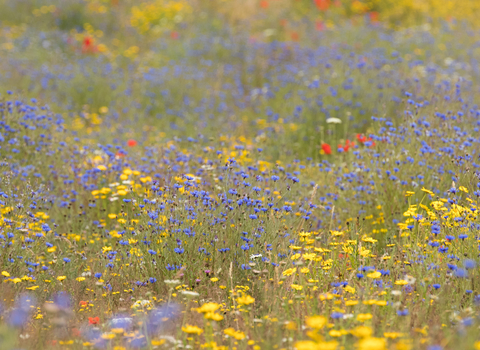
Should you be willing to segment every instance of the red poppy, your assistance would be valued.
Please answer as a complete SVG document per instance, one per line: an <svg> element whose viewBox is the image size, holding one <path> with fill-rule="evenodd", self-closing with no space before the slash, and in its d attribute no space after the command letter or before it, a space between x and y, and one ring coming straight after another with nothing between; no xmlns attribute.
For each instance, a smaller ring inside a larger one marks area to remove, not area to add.
<svg viewBox="0 0 480 350"><path fill-rule="evenodd" d="M377 23L379 20L379 13L375 11L371 11L370 13L369 11L369 18L372 23Z"/></svg>
<svg viewBox="0 0 480 350"><path fill-rule="evenodd" d="M356 137L359 142L363 143L367 141L367 138L362 134L357 134Z"/></svg>
<svg viewBox="0 0 480 350"><path fill-rule="evenodd" d="M260 2L260 7L265 9L269 7L269 5L268 1L264 0Z"/></svg>
<svg viewBox="0 0 480 350"><path fill-rule="evenodd" d="M88 318L89 320L89 324L98 324L100 320L99 321L99 317L90 317Z"/></svg>
<svg viewBox="0 0 480 350"><path fill-rule="evenodd" d="M291 35L291 39L294 41L298 41L299 39L299 34L296 32L292 32Z"/></svg>
<svg viewBox="0 0 480 350"><path fill-rule="evenodd" d="M127 142L127 144L129 147L133 147L137 145L137 141L133 139L129 139Z"/></svg>
<svg viewBox="0 0 480 350"><path fill-rule="evenodd" d="M173 31L170 33L170 37L175 40L177 40L179 37L179 33L175 31Z"/></svg>
<svg viewBox="0 0 480 350"><path fill-rule="evenodd" d="M316 25L316 30L321 31L325 29L325 27L322 21L317 21L315 27Z"/></svg>
<svg viewBox="0 0 480 350"><path fill-rule="evenodd" d="M76 328L72 328L72 335L75 337L79 337L81 334L81 332Z"/></svg>
<svg viewBox="0 0 480 350"><path fill-rule="evenodd" d="M97 51L97 48L95 44L94 46L94 38L90 37L91 36L87 36L83 39L82 48L82 52L85 53L93 53Z"/></svg>
<svg viewBox="0 0 480 350"><path fill-rule="evenodd" d="M356 137L359 142L363 144L364 143L368 141L372 144L368 147L373 147L375 146L375 142L371 139L373 138L368 138L362 134L357 134Z"/></svg>
<svg viewBox="0 0 480 350"><path fill-rule="evenodd" d="M324 153L328 155L332 153L331 148L332 147L328 144L324 143L321 146L321 147Z"/></svg>
<svg viewBox="0 0 480 350"><path fill-rule="evenodd" d="M344 149L345 151L349 151L347 150L351 147L353 148L355 147L355 143L354 142L347 139L346 142Z"/></svg>
<svg viewBox="0 0 480 350"><path fill-rule="evenodd" d="M79 304L81 307L84 307L88 305L88 301L80 301Z"/></svg>
<svg viewBox="0 0 480 350"><path fill-rule="evenodd" d="M345 145L339 144L337 148L339 152L347 152L350 147L355 147L355 143L347 139Z"/></svg>

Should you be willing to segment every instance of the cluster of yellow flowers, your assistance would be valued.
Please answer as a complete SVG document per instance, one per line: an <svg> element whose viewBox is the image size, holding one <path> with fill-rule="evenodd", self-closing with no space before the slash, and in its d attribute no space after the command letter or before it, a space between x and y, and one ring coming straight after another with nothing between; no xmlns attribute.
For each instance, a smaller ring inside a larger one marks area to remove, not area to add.
<svg viewBox="0 0 480 350"><path fill-rule="evenodd" d="M141 33L148 33L146 32L158 33L162 32L165 28L169 28L174 24L182 21L185 15L191 12L191 7L187 2L182 0L176 1L155 0L150 2L144 2L139 6L135 6L131 8L132 15L129 23Z"/></svg>

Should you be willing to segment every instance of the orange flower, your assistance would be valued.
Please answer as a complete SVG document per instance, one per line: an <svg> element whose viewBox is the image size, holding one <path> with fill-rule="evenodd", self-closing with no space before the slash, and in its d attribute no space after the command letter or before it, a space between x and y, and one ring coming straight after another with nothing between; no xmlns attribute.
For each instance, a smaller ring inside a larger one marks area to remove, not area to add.
<svg viewBox="0 0 480 350"><path fill-rule="evenodd" d="M315 4L319 10L324 11L328 10L328 9L330 5L330 0L315 0Z"/></svg>

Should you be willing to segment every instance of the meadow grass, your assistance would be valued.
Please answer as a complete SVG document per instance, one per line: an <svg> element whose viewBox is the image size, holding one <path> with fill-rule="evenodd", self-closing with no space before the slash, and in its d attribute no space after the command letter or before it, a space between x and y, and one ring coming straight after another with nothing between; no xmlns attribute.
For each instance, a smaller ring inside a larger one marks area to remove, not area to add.
<svg viewBox="0 0 480 350"><path fill-rule="evenodd" d="M476 4L468 1L447 13L435 1L423 2L421 11L405 0L386 6L374 1L244 1L80 1L0 1L0 155L1 180L0 193L0 349L54 349L360 349L479 349L479 218L480 176L477 169L480 120L478 32L469 16L477 12Z"/></svg>

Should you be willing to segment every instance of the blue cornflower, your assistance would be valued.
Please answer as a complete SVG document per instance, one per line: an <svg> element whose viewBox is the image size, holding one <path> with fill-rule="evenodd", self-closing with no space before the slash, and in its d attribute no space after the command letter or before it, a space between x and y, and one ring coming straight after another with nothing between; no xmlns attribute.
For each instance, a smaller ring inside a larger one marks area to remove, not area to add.
<svg viewBox="0 0 480 350"><path fill-rule="evenodd" d="M336 319L342 319L344 315L343 313L339 312L333 312L330 316L331 318Z"/></svg>
<svg viewBox="0 0 480 350"><path fill-rule="evenodd" d="M63 261L66 263L69 263L71 260L70 259L65 257L64 259L63 257Z"/></svg>
<svg viewBox="0 0 480 350"><path fill-rule="evenodd" d="M467 270L472 269L474 269L476 267L476 263L475 261L470 259L466 259L464 262L464 266Z"/></svg>
<svg viewBox="0 0 480 350"><path fill-rule="evenodd" d="M401 310L397 310L397 315L400 316L405 316L409 315L409 313L408 309L405 309Z"/></svg>
<svg viewBox="0 0 480 350"><path fill-rule="evenodd" d="M428 347L427 346L427 350L443 350L443 347L439 345L432 345Z"/></svg>
<svg viewBox="0 0 480 350"><path fill-rule="evenodd" d="M149 249L148 252L149 253L152 255L156 255L158 253L156 251Z"/></svg>
<svg viewBox="0 0 480 350"><path fill-rule="evenodd" d="M468 277L468 273L467 270L460 268L456 270L455 271L455 276L459 278L466 278Z"/></svg>
<svg viewBox="0 0 480 350"><path fill-rule="evenodd" d="M438 235L440 233L441 229L441 227L439 225L435 224L431 226L431 232L436 235Z"/></svg>

